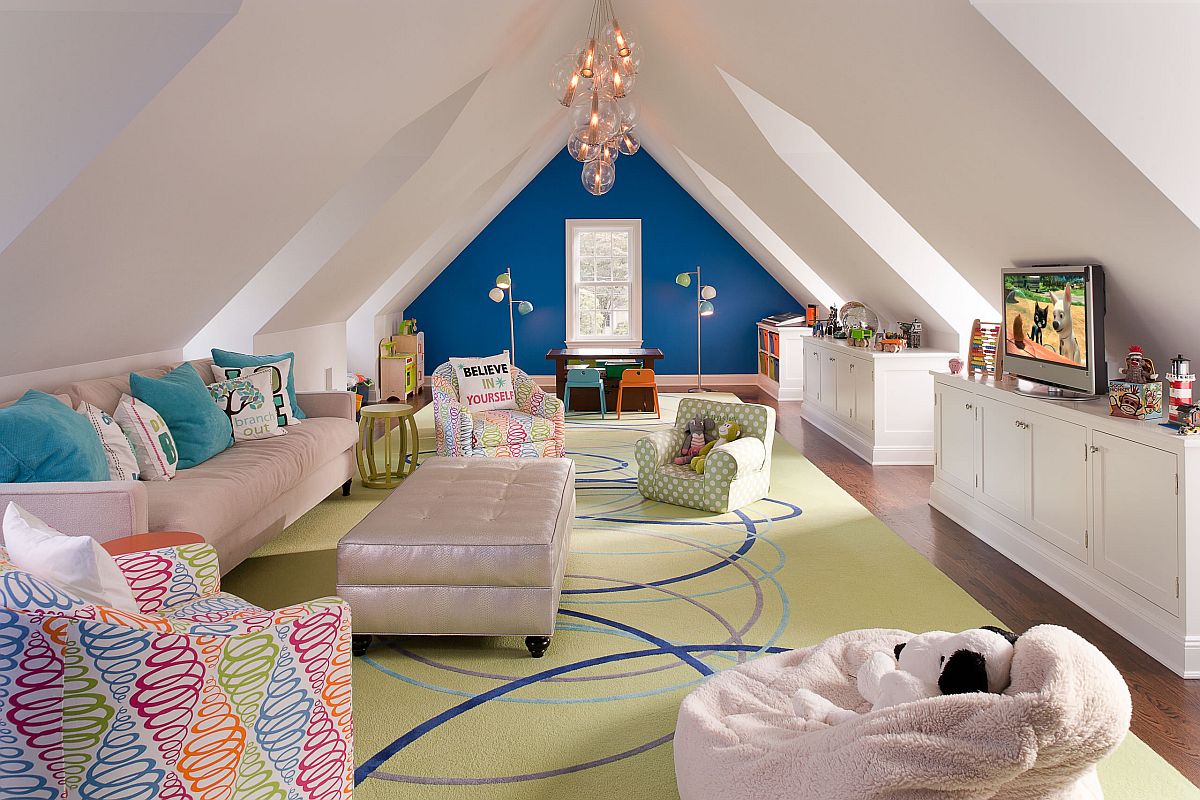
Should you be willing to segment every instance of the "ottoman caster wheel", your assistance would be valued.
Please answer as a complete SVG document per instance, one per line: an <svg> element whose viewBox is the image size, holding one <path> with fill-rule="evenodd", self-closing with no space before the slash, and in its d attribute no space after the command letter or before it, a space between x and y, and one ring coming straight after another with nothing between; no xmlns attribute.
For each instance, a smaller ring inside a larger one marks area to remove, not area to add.
<svg viewBox="0 0 1200 800"><path fill-rule="evenodd" d="M352 635L352 655L355 657L360 657L366 654L372 641L372 635Z"/></svg>
<svg viewBox="0 0 1200 800"><path fill-rule="evenodd" d="M550 636L527 636L525 640L525 644L530 653L533 658L540 658L544 655L548 648L551 640Z"/></svg>

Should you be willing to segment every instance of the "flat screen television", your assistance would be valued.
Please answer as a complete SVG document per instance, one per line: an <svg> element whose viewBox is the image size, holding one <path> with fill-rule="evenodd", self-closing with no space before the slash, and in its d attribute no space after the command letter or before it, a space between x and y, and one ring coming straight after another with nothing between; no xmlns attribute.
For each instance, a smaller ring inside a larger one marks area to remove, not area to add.
<svg viewBox="0 0 1200 800"><path fill-rule="evenodd" d="M1101 264L1079 265L1041 265L1003 269L1004 315L1004 370L1042 386L1021 388L1031 394L1041 394L1057 399L1083 399L1107 393L1107 373L1103 335L1105 307L1104 273Z"/></svg>

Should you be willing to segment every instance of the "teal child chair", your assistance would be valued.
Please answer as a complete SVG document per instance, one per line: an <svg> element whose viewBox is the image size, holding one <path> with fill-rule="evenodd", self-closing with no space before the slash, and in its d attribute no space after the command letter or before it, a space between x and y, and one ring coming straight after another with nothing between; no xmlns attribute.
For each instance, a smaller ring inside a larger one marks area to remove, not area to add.
<svg viewBox="0 0 1200 800"><path fill-rule="evenodd" d="M568 369L564 391L564 407L569 413L570 407L570 396L572 388L593 388L598 389L600 410L602 419L605 418L606 411L605 390L603 373L600 369L587 367L573 367Z"/></svg>

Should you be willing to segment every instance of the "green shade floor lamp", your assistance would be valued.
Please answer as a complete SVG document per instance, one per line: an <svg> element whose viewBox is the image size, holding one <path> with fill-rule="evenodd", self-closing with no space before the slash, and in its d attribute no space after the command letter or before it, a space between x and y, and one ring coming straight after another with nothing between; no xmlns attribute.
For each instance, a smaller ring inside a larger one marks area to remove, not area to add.
<svg viewBox="0 0 1200 800"><path fill-rule="evenodd" d="M695 275L696 291L697 364L696 386L689 389L689 392L705 392L710 390L702 386L701 357L701 318L713 315L715 308L711 301L715 298L717 293L715 287L702 284L700 267L698 264L694 271L683 272L678 274L675 279L676 284L685 287L690 287L692 283L692 276Z"/></svg>
<svg viewBox="0 0 1200 800"><path fill-rule="evenodd" d="M515 300L513 294L511 268L506 268L505 272L496 277L496 286L490 290L488 294L489 298L497 303L504 302L507 296L510 321L510 363L516 366L514 306L517 314L524 316L535 310L533 304L526 300Z"/></svg>

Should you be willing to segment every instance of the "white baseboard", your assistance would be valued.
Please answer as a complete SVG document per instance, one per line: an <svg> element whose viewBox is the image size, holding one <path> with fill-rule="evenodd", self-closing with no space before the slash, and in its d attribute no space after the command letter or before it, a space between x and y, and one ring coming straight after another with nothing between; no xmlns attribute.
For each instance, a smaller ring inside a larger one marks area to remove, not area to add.
<svg viewBox="0 0 1200 800"><path fill-rule="evenodd" d="M840 418L815 402L805 402L801 407L802 417L842 444L869 464L894 466L907 465L934 465L934 453L932 447L886 445L880 445L872 441L868 434L862 432L848 425Z"/></svg>
<svg viewBox="0 0 1200 800"><path fill-rule="evenodd" d="M956 489L936 480L931 484L929 505L939 511L1082 608L1183 678L1200 678L1200 637L1186 637L1161 614L1139 607L1139 600L1128 595L1088 567ZM1051 612L1048 622L1054 622Z"/></svg>

